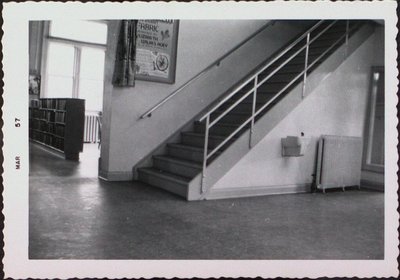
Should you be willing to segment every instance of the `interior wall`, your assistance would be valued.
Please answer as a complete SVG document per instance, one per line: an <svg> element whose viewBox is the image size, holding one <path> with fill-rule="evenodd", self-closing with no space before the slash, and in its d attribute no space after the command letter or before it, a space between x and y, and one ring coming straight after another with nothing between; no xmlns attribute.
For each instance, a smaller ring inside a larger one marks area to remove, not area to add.
<svg viewBox="0 0 400 280"><path fill-rule="evenodd" d="M101 157L101 175L109 179L118 180L129 180L132 176L132 168L171 135L189 121L226 90L243 77L252 69L304 29L307 24L293 21L278 23L268 28L221 63L219 67L214 68L201 78L175 96L173 100L163 105L151 118L139 119L142 114L231 49L267 22L258 20L181 20L179 24L176 76L175 84L166 84L142 81L136 81L135 87L123 88L116 88L111 85L111 81L114 65L118 26L117 21L109 21L109 29L108 46L106 58L105 90L103 112L103 127Z"/></svg>
<svg viewBox="0 0 400 280"><path fill-rule="evenodd" d="M382 51L375 53L378 49L383 50L383 42L379 31L372 36L341 65L322 82L306 99L288 115L260 142L223 177L215 184L214 189L221 189L287 186L311 184L315 170L317 146L318 139L322 134L356 136L362 137L364 126L367 102L369 94L369 80L371 66L384 64ZM303 157L281 157L281 139L289 135L300 136L301 132L312 139Z"/></svg>

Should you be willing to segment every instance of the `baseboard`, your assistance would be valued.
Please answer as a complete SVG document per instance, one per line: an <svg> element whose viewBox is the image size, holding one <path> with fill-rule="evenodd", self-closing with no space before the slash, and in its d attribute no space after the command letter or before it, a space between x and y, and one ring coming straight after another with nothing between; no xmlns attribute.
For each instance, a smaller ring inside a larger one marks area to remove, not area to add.
<svg viewBox="0 0 400 280"><path fill-rule="evenodd" d="M263 186L251 187L235 188L213 189L210 190L205 199L209 200L218 199L236 198L245 197L258 196L273 195L282 194L303 193L311 191L311 184L294 184L290 185L283 185Z"/></svg>
<svg viewBox="0 0 400 280"><path fill-rule="evenodd" d="M108 181L130 181L133 179L133 175L132 172L127 172L111 171L99 170L99 174L98 177L103 180Z"/></svg>
<svg viewBox="0 0 400 280"><path fill-rule="evenodd" d="M369 189L379 191L384 192L384 184L378 182L367 180L362 179L360 185L361 183L361 188Z"/></svg>

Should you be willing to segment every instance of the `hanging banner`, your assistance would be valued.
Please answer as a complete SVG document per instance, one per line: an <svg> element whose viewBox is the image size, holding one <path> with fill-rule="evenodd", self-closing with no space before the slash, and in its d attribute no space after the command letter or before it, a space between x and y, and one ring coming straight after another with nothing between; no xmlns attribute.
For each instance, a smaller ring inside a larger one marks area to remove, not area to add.
<svg viewBox="0 0 400 280"><path fill-rule="evenodd" d="M138 20L137 27L136 58L136 67L135 71L136 75L135 79L169 83L175 83L176 54L177 50L178 26L178 20Z"/></svg>

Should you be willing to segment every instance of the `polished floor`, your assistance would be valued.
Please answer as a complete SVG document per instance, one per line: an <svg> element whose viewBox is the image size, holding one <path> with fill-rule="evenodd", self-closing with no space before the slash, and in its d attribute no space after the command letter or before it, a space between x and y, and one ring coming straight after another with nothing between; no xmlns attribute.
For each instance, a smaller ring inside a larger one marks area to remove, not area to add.
<svg viewBox="0 0 400 280"><path fill-rule="evenodd" d="M331 191L327 193L281 195L212 201L187 202L176 196L138 182L108 182L97 179L98 150L96 145L86 145L80 162L67 161L56 155L49 153L36 144L30 144L29 255L30 259L382 259L384 255L384 193L363 190Z"/></svg>

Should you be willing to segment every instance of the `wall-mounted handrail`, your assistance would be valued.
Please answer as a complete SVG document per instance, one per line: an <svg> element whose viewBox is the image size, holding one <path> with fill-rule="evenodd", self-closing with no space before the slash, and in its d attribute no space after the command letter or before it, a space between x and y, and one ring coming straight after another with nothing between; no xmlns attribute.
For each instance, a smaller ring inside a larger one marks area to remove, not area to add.
<svg viewBox="0 0 400 280"><path fill-rule="evenodd" d="M334 25L338 21L334 21L322 29L318 34L314 34L312 40L310 37L312 32L325 21L322 20L309 29L274 58L268 62L238 86L231 92L203 115L198 121L206 120L203 165L201 187L202 193L206 192L204 184L205 173L207 166L207 160L215 154L219 150L251 121L250 138L250 149L251 147L251 140L255 118L257 116L302 76L304 80L302 95L304 98L305 84L307 77L307 71L311 68L342 40L344 39L347 47L350 32L358 26L354 26L350 30L348 20L346 23L346 31L322 53L310 63L308 62L309 48L310 44L312 43ZM255 110L257 89L285 65L305 49L306 51L304 65L304 69L298 74L261 107ZM251 116L245 120L219 144L210 151L208 149L208 143L209 131L213 126L247 97L253 93ZM307 38L305 45L303 46L278 66L262 80L258 82L258 76L265 70L305 38ZM215 112L222 105L229 100L251 81L255 81L253 87L227 108L222 111L215 119L211 121L211 114Z"/></svg>
<svg viewBox="0 0 400 280"><path fill-rule="evenodd" d="M186 82L166 97L150 109L140 116L140 119L143 119L147 117L151 117L152 113L168 101L185 88L198 79L206 73L215 66L219 66L222 61L250 40L256 36L269 26L274 24L276 22L273 20L271 20L249 36L243 40L237 45L229 51L220 57L201 71Z"/></svg>

